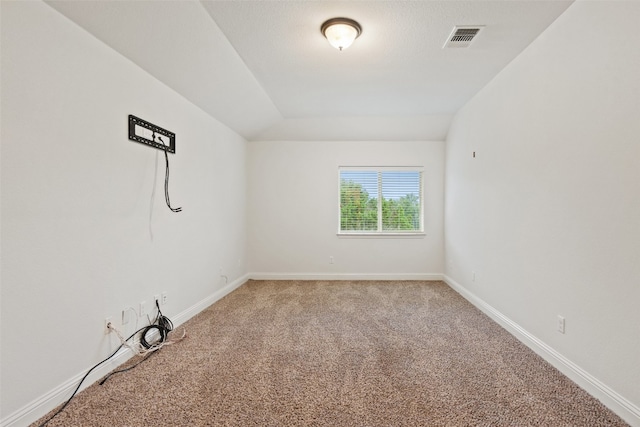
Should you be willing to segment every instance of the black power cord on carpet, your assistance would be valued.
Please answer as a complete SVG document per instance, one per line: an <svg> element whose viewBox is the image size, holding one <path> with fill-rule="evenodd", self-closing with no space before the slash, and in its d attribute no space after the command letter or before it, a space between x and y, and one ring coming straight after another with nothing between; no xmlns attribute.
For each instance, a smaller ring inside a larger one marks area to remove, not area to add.
<svg viewBox="0 0 640 427"><path fill-rule="evenodd" d="M159 350L162 345L166 340L168 333L173 330L173 324L170 319L163 315L160 309L158 300L156 300L157 315L152 324L139 329L132 334L117 347L117 349L106 358L95 365L87 371L78 384L69 399L50 417L38 426L43 427L64 410L75 396L83 383L91 372L115 356L121 350L125 343L133 338L139 333L141 333L140 340L141 345L150 351L146 357L131 367L110 373L98 384L103 385L109 377L115 374L128 371L134 368L148 358L148 355L153 354L155 350ZM159 338L155 341L151 343L147 342L146 334L152 330L157 330L159 334ZM111 325L107 326L111 329Z"/></svg>
<svg viewBox="0 0 640 427"><path fill-rule="evenodd" d="M140 343L145 349L150 350L142 360L131 366L120 370L111 372L98 383L102 385L113 375L129 371L133 369L143 362L155 352L155 350L165 342L169 332L173 331L173 324L170 319L162 314L159 305L158 300L156 300L157 316L152 324L143 328L136 332L136 333L140 332ZM158 331L159 339L154 342L148 343L147 334L153 331Z"/></svg>

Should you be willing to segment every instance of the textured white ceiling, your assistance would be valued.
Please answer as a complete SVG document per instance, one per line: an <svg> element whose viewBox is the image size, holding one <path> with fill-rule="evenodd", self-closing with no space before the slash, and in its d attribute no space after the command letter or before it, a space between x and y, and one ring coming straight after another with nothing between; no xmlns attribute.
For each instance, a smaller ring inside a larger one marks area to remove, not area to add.
<svg viewBox="0 0 640 427"><path fill-rule="evenodd" d="M430 1L314 1L292 0L248 1L103 1L52 1L48 3L215 117L249 139L398 139L444 139L453 115L569 6L572 0ZM340 52L330 46L319 31L325 19L339 16L355 19L362 25L363 33L348 50ZM476 40L468 49L442 49L454 25L485 25Z"/></svg>
<svg viewBox="0 0 640 427"><path fill-rule="evenodd" d="M530 1L202 1L205 7L273 101L285 118L346 115L351 116L398 116L454 113L567 8L568 1ZM343 15L361 23L363 33L350 48L342 52L330 47L320 32L320 27L324 20ZM443 45L455 25L487 25L469 49L442 49Z"/></svg>

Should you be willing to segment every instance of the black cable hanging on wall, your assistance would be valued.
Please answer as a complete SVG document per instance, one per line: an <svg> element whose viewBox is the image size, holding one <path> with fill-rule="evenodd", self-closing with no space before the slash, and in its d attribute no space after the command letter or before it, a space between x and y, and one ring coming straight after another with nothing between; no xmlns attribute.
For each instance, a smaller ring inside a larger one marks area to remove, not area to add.
<svg viewBox="0 0 640 427"><path fill-rule="evenodd" d="M166 163L165 184L165 200L167 205L172 212L181 212L182 208L181 207L175 208L172 207L170 201L168 185L169 185L169 161L167 152L166 150L164 151Z"/></svg>
<svg viewBox="0 0 640 427"><path fill-rule="evenodd" d="M172 208L169 195L169 173L170 169L169 165L168 152L175 153L175 135L174 133L132 115L129 115L129 139L164 151L166 168L165 177L165 200L167 205L172 212L182 212L182 207Z"/></svg>

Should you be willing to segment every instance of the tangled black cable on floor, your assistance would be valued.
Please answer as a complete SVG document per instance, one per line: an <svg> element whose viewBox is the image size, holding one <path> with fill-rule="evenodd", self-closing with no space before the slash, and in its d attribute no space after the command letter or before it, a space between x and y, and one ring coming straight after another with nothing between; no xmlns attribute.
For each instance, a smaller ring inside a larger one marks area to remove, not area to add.
<svg viewBox="0 0 640 427"><path fill-rule="evenodd" d="M143 359L131 367L109 373L106 377L98 383L102 386L112 375L128 371L136 367L159 349L166 340L169 332L173 331L173 324L170 319L163 315L160 309L158 300L156 300L157 315L152 324L139 329L129 336L124 342L119 345L117 349L106 358L97 364L90 368L80 381L71 396L52 416L42 423L39 427L45 427L50 421L64 410L75 396L83 383L92 371L115 356L126 343L140 333L140 344L149 351ZM147 338L147 334L152 331L158 331L159 336L158 339L150 343Z"/></svg>
<svg viewBox="0 0 640 427"><path fill-rule="evenodd" d="M169 332L173 331L173 324L169 318L163 315L160 309L158 301L156 300L157 315L152 324L139 330L140 334L140 344L146 349L151 351L141 360L134 365L130 367L109 373L106 377L101 380L98 384L102 385L113 375L124 372L130 371L146 360L149 356L155 353L154 349L158 349L165 342ZM159 337L158 339L150 343L147 338L147 334L153 331L158 331Z"/></svg>
<svg viewBox="0 0 640 427"><path fill-rule="evenodd" d="M156 347L166 341L167 336L173 329L173 324L170 319L163 315L160 309L158 301L156 299L157 316L153 323L142 330L140 337L140 344L147 349L151 349ZM159 339L154 342L149 343L147 339L147 334L153 331L157 331L159 335Z"/></svg>

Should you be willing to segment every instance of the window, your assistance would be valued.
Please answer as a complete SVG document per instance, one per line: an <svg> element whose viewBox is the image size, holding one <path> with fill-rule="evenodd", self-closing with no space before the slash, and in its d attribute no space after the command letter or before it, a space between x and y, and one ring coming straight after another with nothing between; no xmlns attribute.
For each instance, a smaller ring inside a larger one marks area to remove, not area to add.
<svg viewBox="0 0 640 427"><path fill-rule="evenodd" d="M370 168L342 167L339 169L340 195L339 205L340 213L339 234L423 234L423 175L422 168L381 167Z"/></svg>

